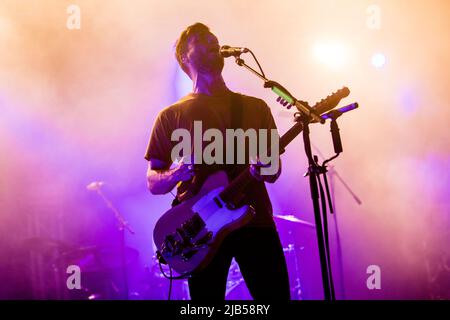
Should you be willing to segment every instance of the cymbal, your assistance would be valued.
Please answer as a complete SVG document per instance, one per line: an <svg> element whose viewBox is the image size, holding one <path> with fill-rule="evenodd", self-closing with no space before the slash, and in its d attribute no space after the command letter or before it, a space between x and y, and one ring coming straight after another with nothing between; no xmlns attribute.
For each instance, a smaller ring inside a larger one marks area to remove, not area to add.
<svg viewBox="0 0 450 320"><path fill-rule="evenodd" d="M79 266L82 272L98 272L103 271L106 269L122 268L122 257L121 249L118 247L110 247L88 246L86 247L82 247L65 252L58 258L59 262L65 265L73 264ZM137 250L126 246L125 251L125 263L127 265L137 260L139 254Z"/></svg>
<svg viewBox="0 0 450 320"><path fill-rule="evenodd" d="M311 228L315 228L315 225L306 221L302 220L298 218L293 215L273 215L275 218L283 220L300 224Z"/></svg>

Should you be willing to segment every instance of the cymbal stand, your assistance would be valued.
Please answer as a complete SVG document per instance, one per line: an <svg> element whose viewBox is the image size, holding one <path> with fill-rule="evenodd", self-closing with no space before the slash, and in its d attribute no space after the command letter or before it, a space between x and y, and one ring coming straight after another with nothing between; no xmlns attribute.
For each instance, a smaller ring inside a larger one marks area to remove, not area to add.
<svg viewBox="0 0 450 320"><path fill-rule="evenodd" d="M128 278L126 262L125 231L126 230L131 234L136 234L131 228L128 223L123 217L118 210L106 196L102 191L100 184L94 189L100 196L109 208L112 210L117 221L117 227L120 233L120 246L121 256L122 272L122 276L124 288L124 297L127 301L129 298Z"/></svg>

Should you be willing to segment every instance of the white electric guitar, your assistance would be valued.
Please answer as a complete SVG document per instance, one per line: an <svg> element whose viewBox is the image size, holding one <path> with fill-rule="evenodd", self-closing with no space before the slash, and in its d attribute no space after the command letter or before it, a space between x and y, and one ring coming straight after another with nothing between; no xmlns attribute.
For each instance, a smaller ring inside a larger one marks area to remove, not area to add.
<svg viewBox="0 0 450 320"><path fill-rule="evenodd" d="M169 210L157 221L153 235L155 244L158 249L158 254L176 271L180 274L192 273L199 270L208 264L225 237L234 230L243 226L253 218L254 210L249 204L238 208L233 208L233 200L240 195L245 187L254 179L248 168L230 183L225 171L218 171L210 175L205 181L197 194ZM301 124L297 128L301 132Z"/></svg>

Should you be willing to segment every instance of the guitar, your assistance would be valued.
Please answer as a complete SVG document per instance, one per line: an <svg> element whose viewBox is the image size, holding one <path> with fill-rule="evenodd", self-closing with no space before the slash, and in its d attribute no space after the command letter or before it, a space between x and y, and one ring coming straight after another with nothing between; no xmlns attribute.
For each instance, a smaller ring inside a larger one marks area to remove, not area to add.
<svg viewBox="0 0 450 320"><path fill-rule="evenodd" d="M161 261L166 263L180 275L187 275L201 270L209 264L223 241L228 234L248 223L255 214L254 209L249 204L236 208L233 200L241 196L244 189L254 178L250 172L249 165L234 180L229 183L226 171L217 171L213 173L205 180L198 193L164 213L156 223L153 234L154 242L157 248L157 255ZM343 96L348 95L348 88L343 88L315 105L317 112L321 114L335 107ZM284 152L285 147L303 130L302 122L297 122L279 139L280 154Z"/></svg>

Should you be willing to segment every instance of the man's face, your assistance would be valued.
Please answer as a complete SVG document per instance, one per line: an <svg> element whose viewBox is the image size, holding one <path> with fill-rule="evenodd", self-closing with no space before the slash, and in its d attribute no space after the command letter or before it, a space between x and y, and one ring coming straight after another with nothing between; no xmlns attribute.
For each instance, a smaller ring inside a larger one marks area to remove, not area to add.
<svg viewBox="0 0 450 320"><path fill-rule="evenodd" d="M224 58L220 54L220 48L218 40L216 36L209 32L203 32L190 36L187 45L187 50L185 56L186 57L185 64L191 66L189 67L199 73L213 76L221 73L224 66Z"/></svg>

